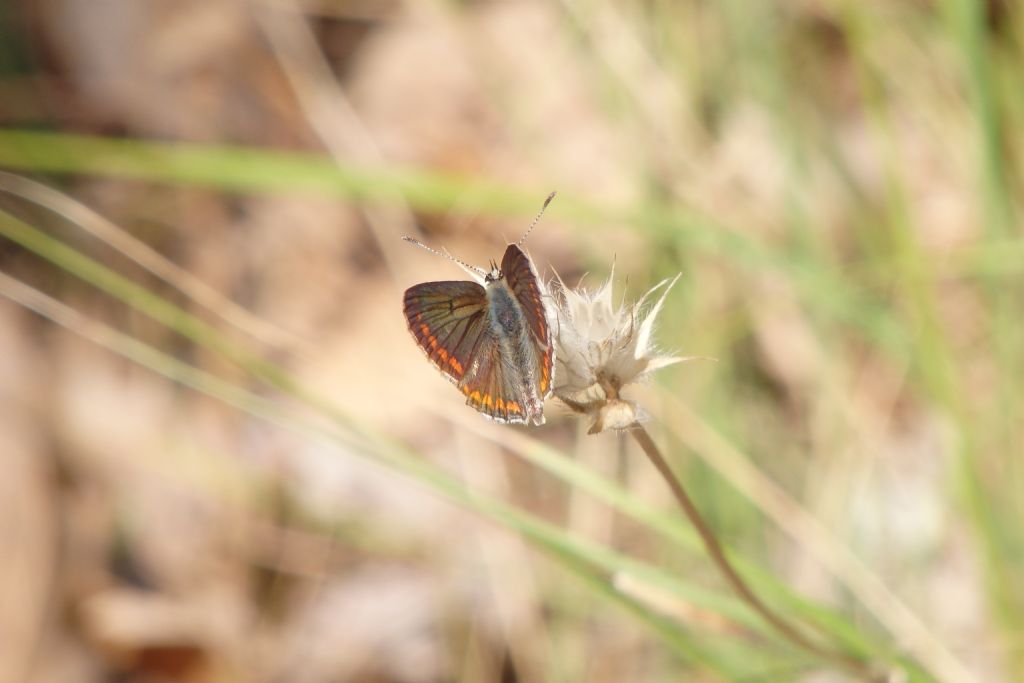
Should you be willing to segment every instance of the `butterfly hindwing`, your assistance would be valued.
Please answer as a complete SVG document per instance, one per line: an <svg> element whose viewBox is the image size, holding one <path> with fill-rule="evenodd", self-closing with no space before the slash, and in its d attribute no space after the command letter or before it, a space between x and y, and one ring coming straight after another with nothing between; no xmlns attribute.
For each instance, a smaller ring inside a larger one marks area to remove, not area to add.
<svg viewBox="0 0 1024 683"><path fill-rule="evenodd" d="M482 335L478 346L474 354L474 362L460 384L460 389L467 398L467 404L491 418L503 422L524 423L531 419L537 421L541 414L542 407L536 400L532 402L515 380L516 372L503 361L501 341L491 329Z"/></svg>
<svg viewBox="0 0 1024 683"><path fill-rule="evenodd" d="M404 312L409 329L419 345L438 369L453 382L460 384L476 354L476 348L485 333L489 333L486 323L487 298L484 288L475 282L465 281L444 281L419 284L407 289L404 296Z"/></svg>
<svg viewBox="0 0 1024 683"><path fill-rule="evenodd" d="M536 344L538 367L538 382L539 394L542 399L551 395L554 366L554 348L551 343L549 327L538 277L528 257L516 244L509 244L502 259L501 270L525 317Z"/></svg>

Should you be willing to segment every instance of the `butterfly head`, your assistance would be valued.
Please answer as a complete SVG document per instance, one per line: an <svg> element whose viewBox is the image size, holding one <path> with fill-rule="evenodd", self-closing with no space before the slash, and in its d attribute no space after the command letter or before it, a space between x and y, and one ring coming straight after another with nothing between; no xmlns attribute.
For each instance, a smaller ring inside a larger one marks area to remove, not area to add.
<svg viewBox="0 0 1024 683"><path fill-rule="evenodd" d="M496 262L492 260L490 264L490 270L486 274L484 278L485 284L501 280L504 276L501 270Z"/></svg>

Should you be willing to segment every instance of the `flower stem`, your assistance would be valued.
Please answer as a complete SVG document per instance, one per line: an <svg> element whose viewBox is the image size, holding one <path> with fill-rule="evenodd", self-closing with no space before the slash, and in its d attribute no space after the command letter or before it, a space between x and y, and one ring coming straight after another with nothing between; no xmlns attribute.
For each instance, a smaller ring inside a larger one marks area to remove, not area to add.
<svg viewBox="0 0 1024 683"><path fill-rule="evenodd" d="M715 534L701 515L694 503L672 471L659 449L642 425L635 425L630 432L667 484L689 520L697 531L711 559L739 597L790 643L816 656L836 664L849 672L874 680L877 676L867 663L846 653L828 648L811 640L791 623L774 611L758 597L731 564Z"/></svg>

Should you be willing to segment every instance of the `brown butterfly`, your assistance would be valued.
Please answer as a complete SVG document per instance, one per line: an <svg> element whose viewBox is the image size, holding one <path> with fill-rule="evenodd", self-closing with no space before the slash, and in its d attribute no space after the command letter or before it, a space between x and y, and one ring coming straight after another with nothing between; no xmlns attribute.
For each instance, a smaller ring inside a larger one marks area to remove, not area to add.
<svg viewBox="0 0 1024 683"><path fill-rule="evenodd" d="M543 401L551 394L555 359L542 287L532 263L519 246L534 227L556 193L552 193L524 236L516 243L507 245L500 266L492 261L489 272L467 264L446 253L442 254L409 237L403 239L457 262L479 281L443 281L418 284L406 290L404 296L404 312L409 330L420 347L435 366L463 392L468 404L488 417L500 422L544 424Z"/></svg>

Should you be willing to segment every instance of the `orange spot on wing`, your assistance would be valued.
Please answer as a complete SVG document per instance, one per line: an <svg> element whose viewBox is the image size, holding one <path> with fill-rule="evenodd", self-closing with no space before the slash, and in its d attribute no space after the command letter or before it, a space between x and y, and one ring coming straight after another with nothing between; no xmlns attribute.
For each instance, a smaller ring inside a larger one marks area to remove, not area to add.
<svg viewBox="0 0 1024 683"><path fill-rule="evenodd" d="M448 361L452 368L459 374L463 374L464 369L461 363L453 356L451 356Z"/></svg>
<svg viewBox="0 0 1024 683"><path fill-rule="evenodd" d="M429 326L425 324L421 324L420 329L426 340L426 344L429 345L431 349L436 349L438 345L438 342L435 336L431 334Z"/></svg>
<svg viewBox="0 0 1024 683"><path fill-rule="evenodd" d="M516 401L507 401L506 406L509 412L520 413L522 412L521 408Z"/></svg>

